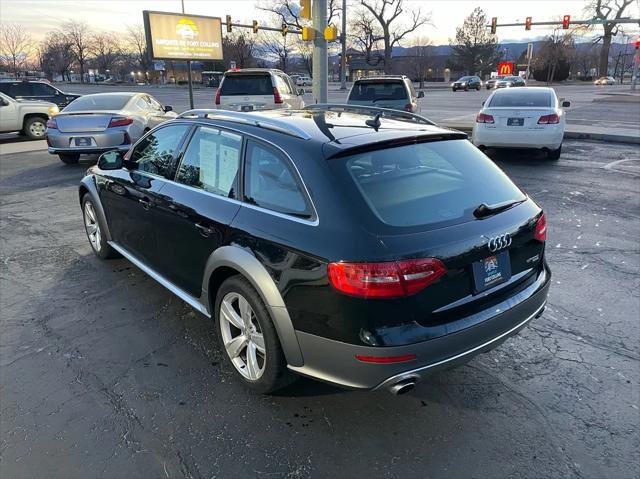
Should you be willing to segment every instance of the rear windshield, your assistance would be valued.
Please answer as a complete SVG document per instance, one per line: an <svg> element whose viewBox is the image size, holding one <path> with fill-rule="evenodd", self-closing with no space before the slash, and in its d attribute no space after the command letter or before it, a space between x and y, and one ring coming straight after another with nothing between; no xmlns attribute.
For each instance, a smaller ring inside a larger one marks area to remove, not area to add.
<svg viewBox="0 0 640 479"><path fill-rule="evenodd" d="M392 226L406 227L427 225L431 227L460 223L474 219L473 212L481 203L492 205L514 200L521 201L526 197L495 164L466 140L449 140L412 144L357 154L335 162L341 162L362 196L370 208L381 221Z"/></svg>
<svg viewBox="0 0 640 479"><path fill-rule="evenodd" d="M508 90L495 93L488 106L491 107L552 107L552 95L546 91L541 91L521 89L508 89Z"/></svg>
<svg viewBox="0 0 640 479"><path fill-rule="evenodd" d="M386 81L382 82L357 82L353 87L349 96L348 101L367 101L388 100L403 100L407 99L407 92L403 82L401 81Z"/></svg>
<svg viewBox="0 0 640 479"><path fill-rule="evenodd" d="M132 97L131 95L107 94L109 95L88 95L77 98L64 108L64 112L75 111L83 111L88 110L97 111L122 110Z"/></svg>
<svg viewBox="0 0 640 479"><path fill-rule="evenodd" d="M225 76L221 88L221 95L227 96L240 95L273 95L273 87L270 75L260 74L256 74L254 75L233 75Z"/></svg>

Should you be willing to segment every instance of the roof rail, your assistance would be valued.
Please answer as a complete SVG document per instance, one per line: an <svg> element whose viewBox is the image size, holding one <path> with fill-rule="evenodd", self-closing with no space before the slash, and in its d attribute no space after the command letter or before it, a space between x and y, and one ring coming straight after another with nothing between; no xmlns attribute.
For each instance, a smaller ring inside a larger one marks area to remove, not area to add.
<svg viewBox="0 0 640 479"><path fill-rule="evenodd" d="M307 132L289 122L278 119L265 116L242 112L224 110L206 109L192 109L184 112L177 116L178 119L209 119L233 122L254 126L282 133L308 141L311 137Z"/></svg>
<svg viewBox="0 0 640 479"><path fill-rule="evenodd" d="M373 116L380 114L381 117L397 120L411 121L416 123L437 126L434 122L420 115L414 113L398 110L361 105L347 104L320 103L306 106L305 110L333 111L342 112L349 112L365 114Z"/></svg>

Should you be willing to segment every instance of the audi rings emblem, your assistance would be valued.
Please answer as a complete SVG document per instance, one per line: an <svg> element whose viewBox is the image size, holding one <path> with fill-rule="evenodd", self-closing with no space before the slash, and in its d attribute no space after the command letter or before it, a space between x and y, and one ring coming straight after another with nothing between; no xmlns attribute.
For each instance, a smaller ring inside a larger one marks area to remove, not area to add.
<svg viewBox="0 0 640 479"><path fill-rule="evenodd" d="M512 241L511 235L507 233L494 237L488 238L489 240L488 245L488 249L492 252L496 252L505 248L511 245Z"/></svg>

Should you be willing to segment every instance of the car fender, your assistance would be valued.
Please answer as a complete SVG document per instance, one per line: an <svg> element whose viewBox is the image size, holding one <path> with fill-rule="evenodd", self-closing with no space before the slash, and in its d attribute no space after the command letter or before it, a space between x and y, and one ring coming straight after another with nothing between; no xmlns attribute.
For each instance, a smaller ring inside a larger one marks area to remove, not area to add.
<svg viewBox="0 0 640 479"><path fill-rule="evenodd" d="M89 194L92 200L96 214L97 214L107 241L111 241L112 239L102 204L101 203L97 187L95 183L95 177L89 174L82 179L79 188L79 200L82 207L82 199L85 193Z"/></svg>
<svg viewBox="0 0 640 479"><path fill-rule="evenodd" d="M215 250L208 258L203 279L201 301L214 318L215 316L214 308L208 291L210 279L217 269L223 267L228 267L236 270L240 273L249 281L259 294L269 311L279 338L287 363L292 366L300 366L304 364L302 354L294 328L282 297L275 282L261 263L248 249L237 246L224 246Z"/></svg>

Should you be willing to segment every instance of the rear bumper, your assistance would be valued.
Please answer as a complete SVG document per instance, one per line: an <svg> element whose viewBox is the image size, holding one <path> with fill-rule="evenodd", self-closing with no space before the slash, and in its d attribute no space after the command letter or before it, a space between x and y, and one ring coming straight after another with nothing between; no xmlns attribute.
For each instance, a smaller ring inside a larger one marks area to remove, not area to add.
<svg viewBox="0 0 640 479"><path fill-rule="evenodd" d="M68 148L64 148L48 147L48 152L51 154L99 154L114 150L120 150L118 151L126 152L130 149L132 145L122 145L107 147L88 147Z"/></svg>
<svg viewBox="0 0 640 479"><path fill-rule="evenodd" d="M525 129L521 131L512 131L506 128L489 128L483 124L476 124L473 129L472 140L476 146L513 148L542 148L555 149L559 148L562 143L564 133L564 128L559 127L555 128Z"/></svg>
<svg viewBox="0 0 640 479"><path fill-rule="evenodd" d="M547 267L535 282L526 291L526 298L511 307L512 299L494 307L495 313L492 317L472 327L434 339L414 344L394 347L371 347L348 344L298 331L296 332L304 360L304 366L289 368L295 372L341 386L354 389L376 389L387 388L400 381L409 380L417 381L435 371L467 362L476 355L491 350L526 326L528 322L542 313L546 304L551 274ZM355 355L382 356L401 356L410 354L418 356L415 360L401 363L386 364L366 363L355 359Z"/></svg>

